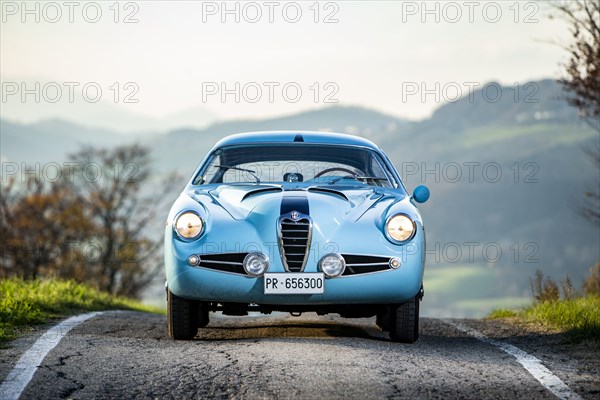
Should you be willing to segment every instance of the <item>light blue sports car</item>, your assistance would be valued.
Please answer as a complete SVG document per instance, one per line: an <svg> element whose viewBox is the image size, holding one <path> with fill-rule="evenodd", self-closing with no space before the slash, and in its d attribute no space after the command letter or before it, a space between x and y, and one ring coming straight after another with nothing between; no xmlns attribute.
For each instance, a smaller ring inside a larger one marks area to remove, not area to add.
<svg viewBox="0 0 600 400"><path fill-rule="evenodd" d="M291 313L314 312L318 314L337 313L344 317L376 317L377 325L395 341L413 343L418 337L419 303L423 296L423 277L425 254L425 233L421 217L415 205L429 199L429 190L421 185L409 196L393 164L376 145L365 139L349 135L318 132L259 132L233 135L218 142L201 163L189 183L170 209L165 232L165 260L169 334L174 339L191 339L208 324L210 311L220 311L226 315L246 315L250 310L269 314L274 311Z"/></svg>

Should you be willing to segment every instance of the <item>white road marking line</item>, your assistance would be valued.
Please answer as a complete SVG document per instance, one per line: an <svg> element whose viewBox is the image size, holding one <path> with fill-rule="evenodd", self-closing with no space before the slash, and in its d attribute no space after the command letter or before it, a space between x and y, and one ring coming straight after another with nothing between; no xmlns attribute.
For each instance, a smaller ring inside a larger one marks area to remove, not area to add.
<svg viewBox="0 0 600 400"><path fill-rule="evenodd" d="M7 400L18 400L21 394L34 375L36 371L46 356L61 340L69 331L81 323L87 320L103 313L104 312L92 312L71 317L56 325L44 333L20 358L5 380L0 385L0 399Z"/></svg>
<svg viewBox="0 0 600 400"><path fill-rule="evenodd" d="M559 399L582 400L580 396L571 390L561 379L556 376L547 368L542 364L540 360L515 346L510 344L492 339L486 336L480 332L461 323L452 321L444 320L444 322L463 332L468 334L483 342L490 344L499 348L516 359L530 374Z"/></svg>

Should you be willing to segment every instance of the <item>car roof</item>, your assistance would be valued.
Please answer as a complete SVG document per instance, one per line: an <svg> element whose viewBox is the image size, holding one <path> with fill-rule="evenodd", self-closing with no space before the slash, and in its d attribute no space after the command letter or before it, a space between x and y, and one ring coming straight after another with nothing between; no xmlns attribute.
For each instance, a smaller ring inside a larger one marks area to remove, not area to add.
<svg viewBox="0 0 600 400"><path fill-rule="evenodd" d="M295 143L352 145L366 147L380 151L379 147L369 140L353 135L328 132L306 131L263 131L261 132L255 132L241 133L228 136L219 141L214 147L215 149L226 146L242 144L281 143Z"/></svg>

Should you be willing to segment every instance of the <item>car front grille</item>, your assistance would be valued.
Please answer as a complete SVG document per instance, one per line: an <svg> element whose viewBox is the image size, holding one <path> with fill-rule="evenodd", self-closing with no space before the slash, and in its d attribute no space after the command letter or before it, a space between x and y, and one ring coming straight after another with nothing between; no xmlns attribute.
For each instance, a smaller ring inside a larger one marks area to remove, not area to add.
<svg viewBox="0 0 600 400"><path fill-rule="evenodd" d="M389 264L390 260L390 257L378 256L354 255L342 254L342 256L346 262L346 267L343 276L347 276L390 270L391 268Z"/></svg>
<svg viewBox="0 0 600 400"><path fill-rule="evenodd" d="M279 218L279 245L283 263L285 268L289 272L299 272L303 271L309 251L311 235L312 235L312 222L308 216L300 214L297 218L292 219L289 213Z"/></svg>
<svg viewBox="0 0 600 400"><path fill-rule="evenodd" d="M197 267L199 267L226 272L241 274L246 274L243 265L243 260L249 253L225 253L223 254L210 254L200 255L200 262Z"/></svg>

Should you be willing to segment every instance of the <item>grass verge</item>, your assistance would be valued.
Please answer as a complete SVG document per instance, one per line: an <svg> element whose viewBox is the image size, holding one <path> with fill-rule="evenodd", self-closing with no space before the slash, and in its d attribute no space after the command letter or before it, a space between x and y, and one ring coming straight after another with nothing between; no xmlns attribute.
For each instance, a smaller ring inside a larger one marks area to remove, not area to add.
<svg viewBox="0 0 600 400"><path fill-rule="evenodd" d="M47 322L52 319L83 312L116 309L123 309L159 313L164 312L157 308L144 305L136 301L121 297L116 297L83 284L76 283L75 281L45 280L26 281L18 278L0 279L0 347L5 347L7 342L15 338L20 330L26 327Z"/></svg>
<svg viewBox="0 0 600 400"><path fill-rule="evenodd" d="M596 295L588 295L588 296L567 300L561 300L541 302L535 303L525 308L516 310L506 309L500 309L492 311L488 316L490 318L516 318L521 321L537 323L550 328L557 329L565 333L569 341L576 342L580 342L586 340L593 340L600 341L600 296Z"/></svg>

